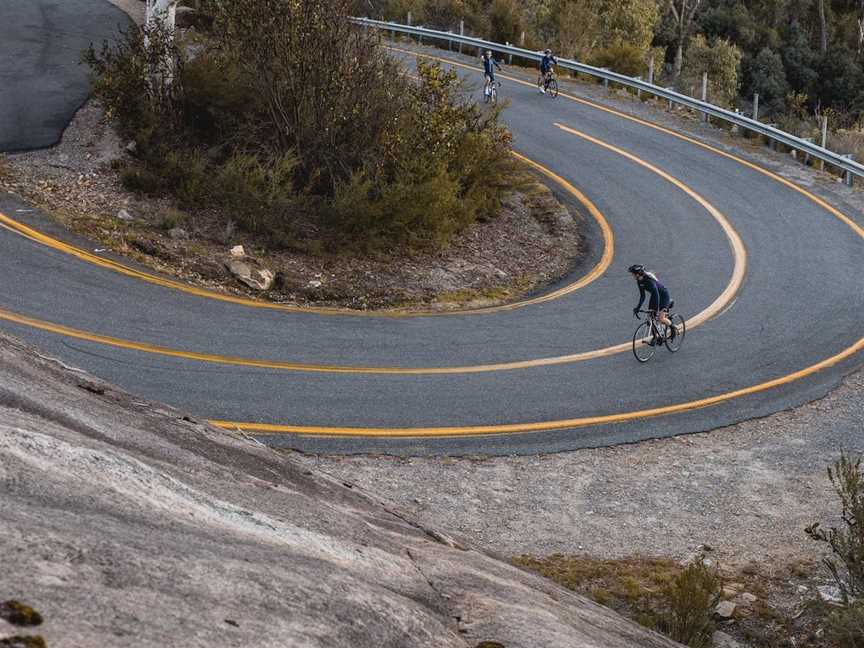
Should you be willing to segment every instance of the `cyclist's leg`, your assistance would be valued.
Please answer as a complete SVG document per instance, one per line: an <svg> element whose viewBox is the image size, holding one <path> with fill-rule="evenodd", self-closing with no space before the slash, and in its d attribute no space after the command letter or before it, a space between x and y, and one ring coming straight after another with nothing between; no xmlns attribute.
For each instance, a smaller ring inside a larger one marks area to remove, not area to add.
<svg viewBox="0 0 864 648"><path fill-rule="evenodd" d="M671 299L667 289L660 293L660 302L658 310L658 320L667 327L671 327L671 321L668 317L668 309Z"/></svg>

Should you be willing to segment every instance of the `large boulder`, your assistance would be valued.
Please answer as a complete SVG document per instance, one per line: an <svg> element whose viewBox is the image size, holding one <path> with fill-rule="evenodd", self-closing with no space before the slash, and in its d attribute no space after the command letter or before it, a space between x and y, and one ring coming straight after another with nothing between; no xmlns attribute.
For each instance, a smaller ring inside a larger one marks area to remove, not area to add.
<svg viewBox="0 0 864 648"><path fill-rule="evenodd" d="M0 553L3 557L0 602L14 599L33 607L46 619L37 631L51 647L133 645L137 648L182 646L474 648L484 642L509 648L565 647L644 648L676 645L569 591L481 551L441 530L426 528L374 496L323 475L317 475L238 433L221 431L164 406L139 401L103 383L39 356L17 341L0 336ZM25 633L0 620L0 637Z"/></svg>

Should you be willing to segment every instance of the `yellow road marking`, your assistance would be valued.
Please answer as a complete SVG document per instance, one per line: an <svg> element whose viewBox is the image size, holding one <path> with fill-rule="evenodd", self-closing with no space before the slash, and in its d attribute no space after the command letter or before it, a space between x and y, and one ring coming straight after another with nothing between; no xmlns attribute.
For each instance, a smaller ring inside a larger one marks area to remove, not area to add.
<svg viewBox="0 0 864 648"><path fill-rule="evenodd" d="M209 422L219 427L232 430L238 429L262 436L277 434L291 434L338 437L438 437L473 436L538 432L577 428L608 424L616 424L666 415L682 413L715 405L734 399L762 392L794 382L837 364L864 349L864 338L860 338L855 344L823 361L791 374L752 386L697 400L656 408L599 416L538 422L480 426L445 427L384 428L307 426L297 425L282 425L214 420Z"/></svg>
<svg viewBox="0 0 864 648"><path fill-rule="evenodd" d="M864 229L847 216L821 198L795 183L756 164L711 145L662 126L640 118L577 96L559 92L559 96L575 102L658 131L694 145L731 160L763 175L793 190L824 209L853 229L860 236L864 239ZM479 73L476 67L446 58L388 46L388 49L409 55L438 61ZM501 77L525 86L535 88L537 84L505 74L499 74Z"/></svg>
<svg viewBox="0 0 864 648"><path fill-rule="evenodd" d="M0 226L34 242L70 255L88 263L153 284L201 297L255 308L326 315L402 318L417 317L487 314L514 310L526 306L548 302L562 297L586 286L601 276L611 264L614 254L614 235L606 219L590 199L569 182L544 166L512 150L514 157L530 166L558 184L584 207L600 228L604 247L601 259L585 276L555 291L532 298L498 306L450 311L410 311L404 310L382 311L363 311L344 308L305 307L261 301L216 292L138 270L87 251L49 236L25 225L0 212Z"/></svg>
<svg viewBox="0 0 864 648"><path fill-rule="evenodd" d="M734 263L732 279L723 291L712 304L687 322L689 328L694 328L717 315L731 302L743 283L747 265L747 253L741 238L725 216L714 206L684 183L659 168L624 150L557 122L555 126L563 131L622 156L656 174L679 189L703 207L719 224L729 240L733 253ZM630 344L624 344L623 348L629 348Z"/></svg>
<svg viewBox="0 0 864 648"><path fill-rule="evenodd" d="M407 375L434 375L484 373L534 368L580 362L625 352L630 349L630 343L623 343L591 351L552 357L500 363L450 367L368 367L310 364L201 353L181 350L94 333L26 316L0 308L0 319L9 321L57 334L114 347L202 362L258 368L316 373L333 373ZM688 321L689 328L693 329L718 314L734 297L741 285L746 271L747 255L740 237L722 213L688 186L657 167L621 149L556 123L559 128L618 154L656 174L681 190L705 209L723 228L733 252L734 266L731 280L719 297L706 308ZM589 283L605 271L612 259L614 244L611 230L606 224L604 254L593 270L579 281L562 289L569 292ZM67 245L26 227L21 234L29 238L44 237L47 245ZM563 179L533 161L520 156L527 163L550 175L554 181L568 184ZM120 271L139 272L109 260L94 257L97 261L119 266ZM560 290L540 297L535 301L548 301L559 296ZM87 252L70 246L70 254L92 256ZM578 198L595 210L593 204L572 187ZM601 224L606 222L598 210L594 215Z"/></svg>
<svg viewBox="0 0 864 648"><path fill-rule="evenodd" d="M285 433L331 436L357 436L400 437L477 435L544 431L623 422L683 412L711 406L733 399L775 388L801 379L837 364L864 349L864 337L854 344L841 352L807 368L770 381L711 397L663 407L602 416L520 424L481 426L422 428L365 428L279 425L212 420L212 424L229 429L240 429L263 435ZM791 182L769 171L735 156L693 139L651 123L570 95L561 94L566 98L579 102L671 135L738 162L793 189L824 208L852 228L860 237L864 238L864 230L853 221L821 199ZM39 324L36 320L0 311L0 315L7 315L9 319L30 325ZM464 67L468 66L436 57L426 56ZM525 85L534 85L514 78L504 76ZM57 331L67 328L51 325Z"/></svg>

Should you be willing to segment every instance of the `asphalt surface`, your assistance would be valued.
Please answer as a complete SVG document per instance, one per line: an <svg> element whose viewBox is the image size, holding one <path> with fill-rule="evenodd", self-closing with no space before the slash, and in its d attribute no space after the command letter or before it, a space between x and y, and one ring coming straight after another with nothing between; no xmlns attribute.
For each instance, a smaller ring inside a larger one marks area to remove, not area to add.
<svg viewBox="0 0 864 648"><path fill-rule="evenodd" d="M87 66L80 64L81 54L92 42L98 47L103 41L113 38L119 29L131 24L126 14L105 1L55 0L3 0L0 4L0 153L49 147L57 143L76 110L86 101L89 91Z"/></svg>
<svg viewBox="0 0 864 648"><path fill-rule="evenodd" d="M554 451L705 430L783 409L823 395L862 361L860 352L804 377L756 393L675 414L631 417L627 413L698 401L788 376L847 350L861 339L864 301L860 280L864 241L854 229L808 197L738 161L641 123L562 97L552 100L506 79L501 95L513 101L505 116L518 151L570 182L598 207L614 231L614 259L602 276L580 290L550 302L495 313L398 318L268 310L196 296L117 273L7 231L0 231L0 309L95 334L188 352L311 365L308 371L242 366L130 350L1 321L2 328L38 344L45 351L145 397L164 401L209 419L337 429L378 428L379 436L262 435L262 441L311 451L412 453L518 453ZM716 317L688 332L684 348L674 356L662 349L649 364L638 365L629 351L589 360L516 369L474 372L468 367L569 356L630 341L636 324L629 314L638 297L625 267L638 261L655 270L670 289L682 315L690 319L713 303L731 281L736 261L729 239L706 203L726 217L746 248L746 275L742 286ZM14 0L0 47L3 74L24 89L33 66L16 63L15 53L27 48L25 24L9 25L33 14L23 8L54 3ZM537 431L440 437L441 429L424 433L405 429L545 423ZM116 17L106 9L102 19L82 21L77 29L42 32L41 52L64 47L66 34L105 29ZM40 129L16 127L0 104L0 142L16 137L19 148L44 146ZM0 213L48 231L51 222L10 196L2 195ZM586 272L602 256L603 240L591 219L585 222L590 251L576 275ZM621 415L578 427L545 422ZM75 0L89 17L107 4L100 0ZM33 93L26 112L38 123L43 104ZM369 368L425 369L425 373L372 373ZM70 91L65 104L73 111L80 95ZM862 215L844 208L844 214L861 226ZM575 200L562 187L552 185L563 200ZM554 124L565 125L589 137L571 134ZM465 72L479 82L479 71Z"/></svg>

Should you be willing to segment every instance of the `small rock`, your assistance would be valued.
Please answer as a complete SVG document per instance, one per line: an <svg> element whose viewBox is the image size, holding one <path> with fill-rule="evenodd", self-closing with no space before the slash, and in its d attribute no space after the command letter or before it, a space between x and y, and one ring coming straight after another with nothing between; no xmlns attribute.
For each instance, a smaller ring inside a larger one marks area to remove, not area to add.
<svg viewBox="0 0 864 648"><path fill-rule="evenodd" d="M137 152L137 145L136 141L132 140L132 141L128 142L124 148L124 149L128 154L133 155Z"/></svg>
<svg viewBox="0 0 864 648"><path fill-rule="evenodd" d="M508 274L500 269L496 268L495 268L494 272L497 277L502 279L506 279L508 276Z"/></svg>
<svg viewBox="0 0 864 648"><path fill-rule="evenodd" d="M717 606L715 610L715 614L720 617L726 619L731 618L735 610L736 606L735 602L729 601L721 601Z"/></svg>
<svg viewBox="0 0 864 648"><path fill-rule="evenodd" d="M747 592L743 592L740 597L742 600L748 604L754 603L757 599L757 597L751 593Z"/></svg>
<svg viewBox="0 0 864 648"><path fill-rule="evenodd" d="M242 281L250 279L252 275L252 270L249 265L236 259L232 259L225 264L227 269L236 277Z"/></svg>
<svg viewBox="0 0 864 648"><path fill-rule="evenodd" d="M823 601L833 605L844 605L844 599L839 587L832 585L823 585L816 588Z"/></svg>
<svg viewBox="0 0 864 648"><path fill-rule="evenodd" d="M809 588L805 585L798 585L797 590L799 594L804 594L808 592L809 592Z"/></svg>
<svg viewBox="0 0 864 648"><path fill-rule="evenodd" d="M267 269L253 269L249 264L235 259L231 259L225 263L225 267L242 283L251 288L264 291L269 290L272 286L276 275L271 271Z"/></svg>
<svg viewBox="0 0 864 648"><path fill-rule="evenodd" d="M124 208L121 208L117 214L117 218L124 221L130 221L134 220L134 216L130 212Z"/></svg>
<svg viewBox="0 0 864 648"><path fill-rule="evenodd" d="M242 258L246 256L244 248L242 245L237 245L232 247L230 251L231 256L237 258Z"/></svg>
<svg viewBox="0 0 864 648"><path fill-rule="evenodd" d="M737 641L731 636L729 634L719 631L715 631L712 636L712 644L713 648L744 648L743 644Z"/></svg>
<svg viewBox="0 0 864 648"><path fill-rule="evenodd" d="M188 233L183 228L177 227L173 227L168 233L171 239L176 240L184 240L189 238Z"/></svg>
<svg viewBox="0 0 864 648"><path fill-rule="evenodd" d="M322 282L319 280L312 280L308 282L308 287L313 288L318 288L322 286Z"/></svg>

